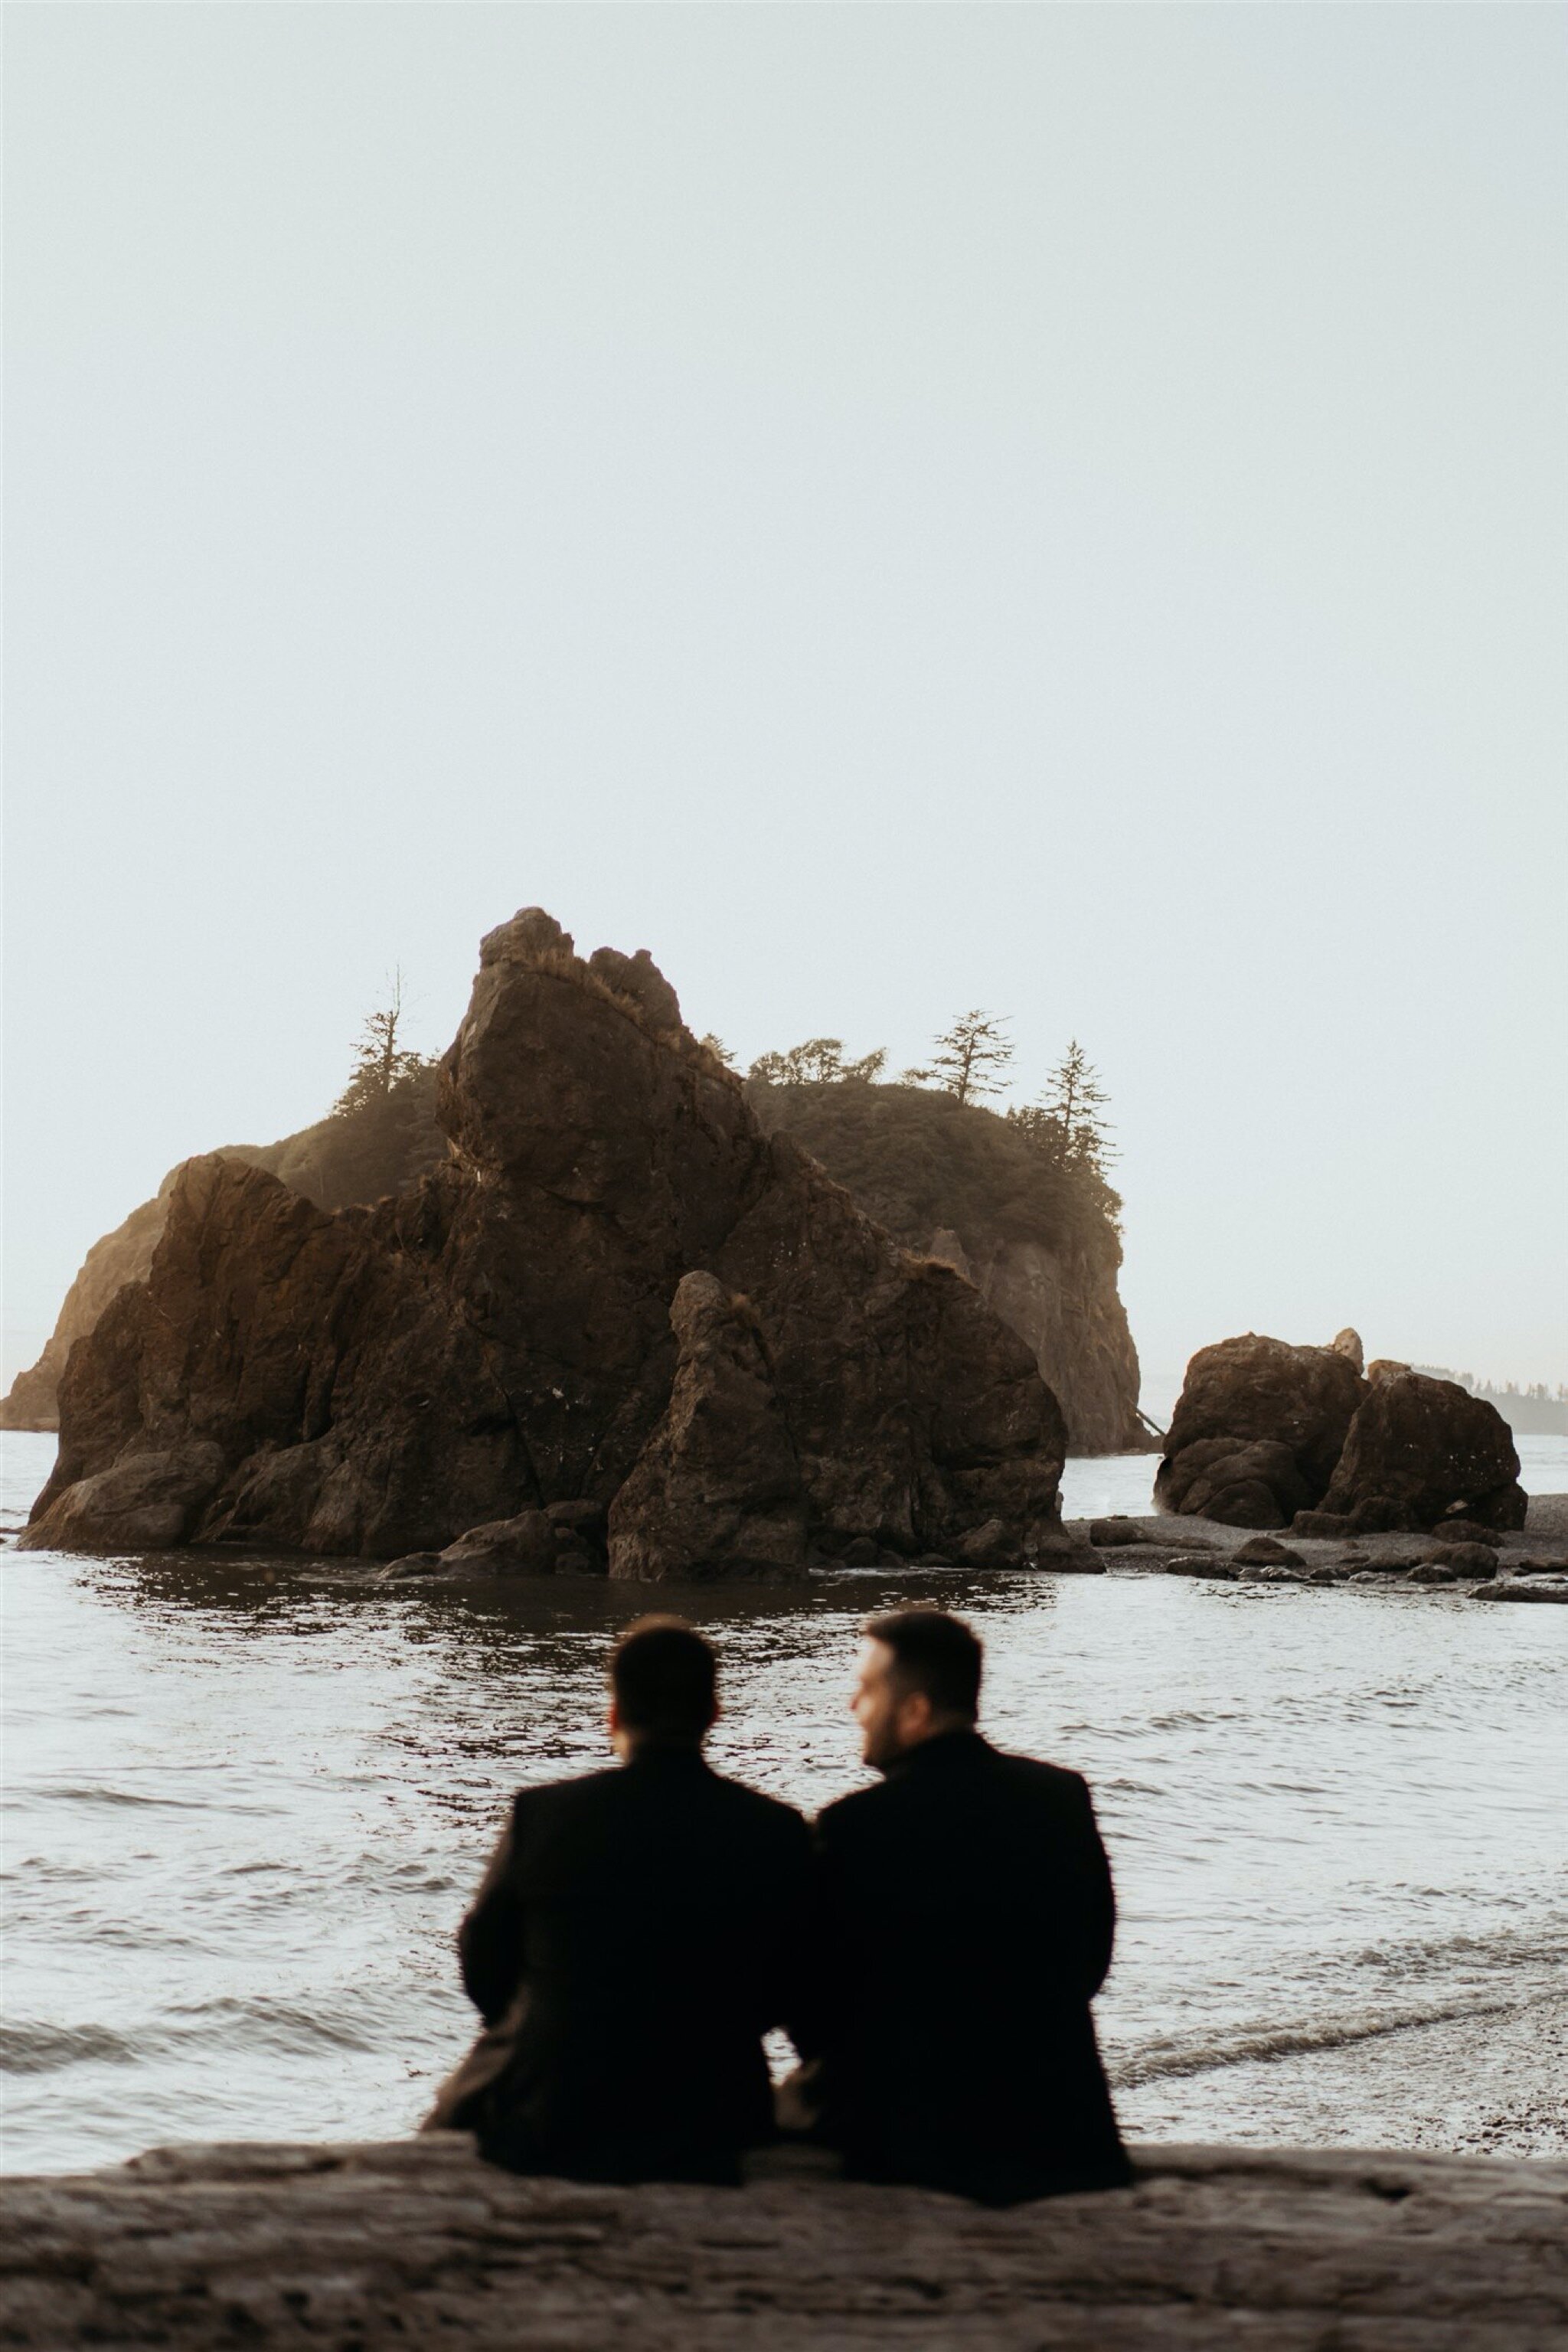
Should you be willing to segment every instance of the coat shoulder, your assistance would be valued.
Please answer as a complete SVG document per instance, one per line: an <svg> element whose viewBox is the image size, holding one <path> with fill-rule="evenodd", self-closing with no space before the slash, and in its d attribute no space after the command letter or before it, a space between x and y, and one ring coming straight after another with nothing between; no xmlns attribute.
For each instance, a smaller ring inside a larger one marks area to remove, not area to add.
<svg viewBox="0 0 1568 2352"><path fill-rule="evenodd" d="M1074 1818L1092 1813L1088 1784L1079 1773L1045 1761L986 1748L980 1756L978 1771L967 1761L964 1769L972 1789L988 1788L994 1796L1005 1792L1005 1801ZM826 1806L817 1818L817 1838L828 1846L878 1832L878 1823L900 1818L910 1805L919 1812L933 1793L933 1785L919 1771L898 1774L851 1792ZM937 1785L950 1789L960 1784L945 1772Z"/></svg>
<svg viewBox="0 0 1568 2352"><path fill-rule="evenodd" d="M714 1775L714 1785L736 1815L759 1834L771 1835L782 1842L805 1840L810 1835L805 1816L794 1805L725 1776Z"/></svg>
<svg viewBox="0 0 1568 2352"><path fill-rule="evenodd" d="M622 1776L620 1768L613 1766L560 1780L527 1785L514 1792L511 1803L511 1821L519 1828L554 1815L613 1801L613 1793Z"/></svg>
<svg viewBox="0 0 1568 2352"><path fill-rule="evenodd" d="M1077 1771L1039 1759L994 1750L995 1765L1013 1784L1022 1790L1032 1790L1058 1801L1080 1803L1087 1801L1089 1794L1087 1780Z"/></svg>
<svg viewBox="0 0 1568 2352"><path fill-rule="evenodd" d="M874 1826L891 1796L893 1783L880 1780L875 1784L846 1793L821 1810L815 1823L818 1839L830 1843L846 1836L853 1837Z"/></svg>

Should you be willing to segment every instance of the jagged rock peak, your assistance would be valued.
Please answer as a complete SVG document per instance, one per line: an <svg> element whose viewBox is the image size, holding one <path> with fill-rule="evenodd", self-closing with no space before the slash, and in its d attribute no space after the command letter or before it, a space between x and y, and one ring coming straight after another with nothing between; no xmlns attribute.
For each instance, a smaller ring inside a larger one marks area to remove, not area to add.
<svg viewBox="0 0 1568 2352"><path fill-rule="evenodd" d="M520 909L513 917L484 936L480 947L480 968L501 962L538 963L551 958L568 959L574 957L574 938L542 908L534 907Z"/></svg>
<svg viewBox="0 0 1568 2352"><path fill-rule="evenodd" d="M601 946L590 957L587 968L607 986L638 1004L655 1028L682 1031L683 1025L679 998L673 986L666 979L645 947L629 957L612 948Z"/></svg>
<svg viewBox="0 0 1568 2352"><path fill-rule="evenodd" d="M481 970L502 964L521 964L589 974L605 988L634 1004L655 1030L683 1031L679 994L662 973L646 947L629 956L613 947L601 946L584 962L576 957L574 938L543 908L526 908L483 937L480 950Z"/></svg>

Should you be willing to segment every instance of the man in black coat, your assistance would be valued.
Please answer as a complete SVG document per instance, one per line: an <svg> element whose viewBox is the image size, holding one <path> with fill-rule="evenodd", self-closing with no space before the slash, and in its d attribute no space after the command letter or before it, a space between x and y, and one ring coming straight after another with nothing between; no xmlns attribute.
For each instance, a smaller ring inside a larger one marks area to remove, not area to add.
<svg viewBox="0 0 1568 2352"><path fill-rule="evenodd" d="M829 1806L820 1818L812 1999L794 2024L806 2065L798 2085L819 2137L840 2148L852 2176L933 2186L997 2203L1064 2191L1121 2185L1131 2179L1098 2052L1089 2004L1109 1971L1115 1920L1111 1879L1086 1783L1077 1773L994 1750L976 1729L983 1647L967 1625L935 1610L913 1610L870 1620L854 1704L866 1758L883 1780Z"/></svg>
<svg viewBox="0 0 1568 2352"><path fill-rule="evenodd" d="M782 2020L794 1986L811 1869L809 1832L797 1811L711 1771L700 1747L718 1713L714 1656L705 1640L675 1619L652 1619L626 1633L612 1659L610 1727L620 1766L521 1792L458 1937L464 1983L488 2031L443 2094L427 2126L474 2128L485 2156L515 2170L609 2181L739 2179L742 2152L773 2135L772 2099L762 2036Z"/></svg>

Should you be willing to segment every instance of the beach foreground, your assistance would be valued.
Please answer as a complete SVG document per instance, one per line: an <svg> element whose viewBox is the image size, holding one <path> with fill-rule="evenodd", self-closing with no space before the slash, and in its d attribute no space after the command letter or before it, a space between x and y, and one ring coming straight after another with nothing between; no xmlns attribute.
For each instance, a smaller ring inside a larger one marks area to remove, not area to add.
<svg viewBox="0 0 1568 2352"><path fill-rule="evenodd" d="M97 2174L13 2180L0 2330L7 2345L403 2345L453 2339L531 2352L733 2352L908 2346L941 2352L1231 2352L1267 2345L1271 2352L1544 2352L1568 2345L1568 2164L1431 2156L1146 2146L1131 2189L990 2212L940 2195L780 2177L758 2179L742 2191L670 2187L605 2188L517 2179L479 2163L464 2137L359 2145L210 2144L163 2149Z"/></svg>

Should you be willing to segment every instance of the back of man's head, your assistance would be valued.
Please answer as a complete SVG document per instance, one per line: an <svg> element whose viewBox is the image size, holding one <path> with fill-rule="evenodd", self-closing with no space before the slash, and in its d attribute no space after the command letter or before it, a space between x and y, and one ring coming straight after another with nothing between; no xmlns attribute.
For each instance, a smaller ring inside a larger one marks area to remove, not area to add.
<svg viewBox="0 0 1568 2352"><path fill-rule="evenodd" d="M710 1643L686 1622L674 1616L652 1616L638 1621L622 1635L611 1657L610 1678L616 1728L634 1742L667 1746L696 1746L701 1741L717 1716L716 1659Z"/></svg>
<svg viewBox="0 0 1568 2352"><path fill-rule="evenodd" d="M924 1694L933 1717L973 1724L978 1714L983 1665L983 1643L969 1626L959 1619L933 1607L919 1607L877 1616L865 1622L862 1633L891 1653L891 1679L900 1695Z"/></svg>

